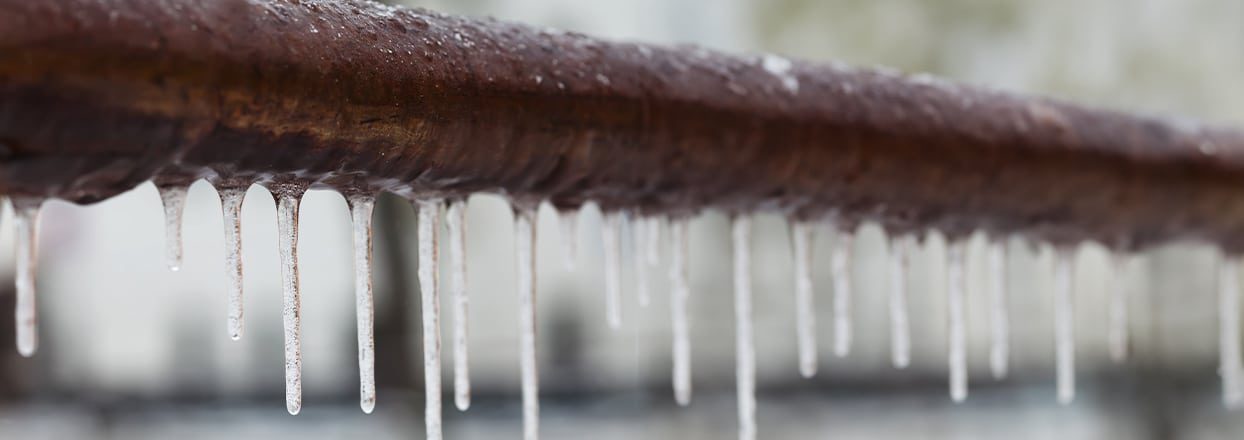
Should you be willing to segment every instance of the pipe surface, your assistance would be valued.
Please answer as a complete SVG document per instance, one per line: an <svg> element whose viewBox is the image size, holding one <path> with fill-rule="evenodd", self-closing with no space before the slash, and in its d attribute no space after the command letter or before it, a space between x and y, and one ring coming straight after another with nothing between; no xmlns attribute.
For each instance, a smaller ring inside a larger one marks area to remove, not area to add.
<svg viewBox="0 0 1244 440"><path fill-rule="evenodd" d="M1196 239L1244 250L1244 133L1235 129L1092 109L1048 99L1025 97L915 76L794 61L770 55L734 56L690 46L666 47L601 41L577 34L358 1L194 0L0 0L0 194L58 197L85 204L107 198L152 178L169 183L205 177L224 184L289 179L338 188L459 195L482 190L569 207L593 199L605 206L679 215L707 208L731 211L768 210L804 217L879 221L894 233L939 229L953 236L980 229L1059 242L1094 240L1120 247L1138 247L1175 239Z"/></svg>

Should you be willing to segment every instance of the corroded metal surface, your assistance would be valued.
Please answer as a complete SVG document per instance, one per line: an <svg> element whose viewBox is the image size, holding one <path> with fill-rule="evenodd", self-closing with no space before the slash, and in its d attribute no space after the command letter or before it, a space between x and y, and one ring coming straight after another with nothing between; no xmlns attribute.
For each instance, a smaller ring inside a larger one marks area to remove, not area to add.
<svg viewBox="0 0 1244 440"><path fill-rule="evenodd" d="M243 182L276 178L354 189L456 193L491 191L570 206L592 198L605 205L679 214L705 208L782 211L810 217L834 215L850 220L874 219L896 230L1021 232L1058 242L1086 239L1137 246L1178 238L1208 239L1235 248L1244 248L1244 135L1240 131L1117 113L956 85L928 78L755 56L733 56L692 47L669 48L602 41L580 35L355 1L193 0L0 0L0 193L48 195L85 203L106 198L153 177L172 182L201 177Z"/></svg>

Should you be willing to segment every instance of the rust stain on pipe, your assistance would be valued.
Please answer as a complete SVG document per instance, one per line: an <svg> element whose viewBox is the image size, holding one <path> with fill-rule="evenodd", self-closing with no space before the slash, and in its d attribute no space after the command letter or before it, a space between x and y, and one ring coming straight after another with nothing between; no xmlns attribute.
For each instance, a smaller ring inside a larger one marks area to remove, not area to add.
<svg viewBox="0 0 1244 440"><path fill-rule="evenodd" d="M1240 130L1091 109L1047 99L1018 96L913 76L756 56L734 56L692 47L673 48L613 42L492 20L470 19L358 1L194 0L0 0L0 193L55 196L82 203L104 199L146 180L298 178L317 185L454 194L489 191L572 206L592 198L606 206L679 214L706 208L779 211L810 217L835 215L850 220L875 219L896 232L939 228L952 235L982 229L1062 242L1091 239L1119 246L1141 246L1174 239L1200 239L1244 250L1244 134Z"/></svg>

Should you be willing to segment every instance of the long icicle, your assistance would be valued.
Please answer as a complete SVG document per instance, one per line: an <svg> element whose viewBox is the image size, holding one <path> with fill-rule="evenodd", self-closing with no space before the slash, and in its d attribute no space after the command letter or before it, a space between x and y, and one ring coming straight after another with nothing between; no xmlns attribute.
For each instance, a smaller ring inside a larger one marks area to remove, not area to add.
<svg viewBox="0 0 1244 440"><path fill-rule="evenodd" d="M1239 269L1241 262L1239 254L1223 255L1219 268L1219 372L1222 382L1222 400L1225 407L1233 409L1239 406L1242 397L1241 376L1242 365L1240 343L1239 304Z"/></svg>
<svg viewBox="0 0 1244 440"><path fill-rule="evenodd" d="M673 361L672 382L676 404L682 406L688 406L692 397L690 340L689 333L688 304L690 292L688 264L689 260L688 223L687 219L676 219L670 225L671 260L670 265L672 331L673 335L672 352Z"/></svg>
<svg viewBox="0 0 1244 440"><path fill-rule="evenodd" d="M356 330L360 384L360 406L363 412L370 414L374 409L376 401L374 324L374 306L372 268L373 233L372 220L375 201L373 194L350 196L348 202L351 210L354 254Z"/></svg>
<svg viewBox="0 0 1244 440"><path fill-rule="evenodd" d="M437 232L439 228L440 210L443 205L440 200L429 199L417 201L418 217L418 275L421 297L425 384L425 418L426 438L430 440L440 440L442 436L440 333L439 315L440 307L438 287L437 252Z"/></svg>
<svg viewBox="0 0 1244 440"><path fill-rule="evenodd" d="M578 235L578 225L581 210L579 208L571 209L559 210L560 234L560 240L562 247L563 260L564 266L567 271L572 271L576 268L579 250Z"/></svg>
<svg viewBox="0 0 1244 440"><path fill-rule="evenodd" d="M817 368L816 331L814 296L811 272L811 262L812 256L811 249L813 242L813 228L810 224L800 221L795 221L790 224L790 229L794 262L795 281L796 333L798 350L800 374L805 378L811 378L816 374Z"/></svg>
<svg viewBox="0 0 1244 440"><path fill-rule="evenodd" d="M278 249L280 256L283 293L283 304L282 308L284 339L286 402L287 411L295 416L301 409L301 368L302 364L301 349L301 336L300 283L297 256L299 204L304 191L302 188L285 188L277 190Z"/></svg>
<svg viewBox="0 0 1244 440"><path fill-rule="evenodd" d="M632 241L633 245L631 255L632 253L635 275L635 285L638 302L641 307L647 307L650 303L647 266L648 266L647 256L643 249L648 235L651 234L650 223L647 219L637 217L632 223L633 229Z"/></svg>
<svg viewBox="0 0 1244 440"><path fill-rule="evenodd" d="M515 208L515 241L519 304L520 347L524 440L537 440L539 429L538 375L536 359L536 290L535 267L536 260L534 210L527 208Z"/></svg>
<svg viewBox="0 0 1244 440"><path fill-rule="evenodd" d="M655 265L659 263L660 255L660 244L661 230L664 218L653 216L646 219L647 227L647 237L646 252L649 265Z"/></svg>
<svg viewBox="0 0 1244 440"><path fill-rule="evenodd" d="M993 378L999 380L1005 378L1008 372L1009 350L1009 321L1007 284L1006 269L1006 244L1003 238L994 238L989 241L988 248L988 260L991 286L990 291L990 322L991 328L990 367Z"/></svg>
<svg viewBox="0 0 1244 440"><path fill-rule="evenodd" d="M460 199L450 201L446 215L450 269L450 283L453 305L454 382L455 404L460 411L466 411L471 405L471 388L469 374L468 337L469 298L466 287L465 218L466 199Z"/></svg>
<svg viewBox="0 0 1244 440"><path fill-rule="evenodd" d="M949 348L948 359L948 364L950 372L950 396L955 403L964 402L967 396L966 335L965 299L966 291L965 262L965 242L960 240L948 242L946 259L947 271L947 302L949 322L948 331Z"/></svg>
<svg viewBox="0 0 1244 440"><path fill-rule="evenodd" d="M175 271L180 270L183 259L182 220L188 189L184 186L178 185L158 186L158 191L162 202L165 219L165 244L166 262L170 270Z"/></svg>
<svg viewBox="0 0 1244 440"><path fill-rule="evenodd" d="M620 247L620 235L622 215L619 211L605 214L604 223L602 229L602 244L604 256L605 307L607 322L610 328L615 330L620 328L621 324L620 305L621 278L620 271L621 262Z"/></svg>
<svg viewBox="0 0 1244 440"><path fill-rule="evenodd" d="M37 272L39 215L43 200L38 198L12 198L11 202L15 213L16 266L15 277L17 298L15 310L16 330L16 343L18 351L23 357L33 357L38 345L36 296L35 281Z"/></svg>
<svg viewBox="0 0 1244 440"><path fill-rule="evenodd" d="M232 340L240 340L244 332L243 270L241 228L241 211L246 191L245 187L221 187L218 192L221 199L224 231L224 238L226 261L226 272L228 285L227 302L227 332Z"/></svg>
<svg viewBox="0 0 1244 440"><path fill-rule="evenodd" d="M734 280L736 327L736 374L739 424L739 440L752 440L756 436L755 413L755 352L753 336L751 280L750 273L750 218L740 216L732 218L732 229L734 264Z"/></svg>
<svg viewBox="0 0 1244 440"><path fill-rule="evenodd" d="M1075 396L1075 348L1074 323L1073 285L1075 254L1074 248L1061 248L1057 250L1054 277L1054 308L1056 353L1057 395L1058 402L1065 405L1071 403Z"/></svg>
<svg viewBox="0 0 1244 440"><path fill-rule="evenodd" d="M910 365L910 331L907 300L907 273L912 242L912 238L907 235L896 235L890 237L889 262L889 271L891 276L889 304L889 311L891 327L891 352L892 364L895 368L904 369Z"/></svg>
<svg viewBox="0 0 1244 440"><path fill-rule="evenodd" d="M844 357L849 354L852 340L851 295L851 266L850 261L854 235L852 231L835 225L836 231L836 239L831 252L831 269L834 286L833 298L834 332L834 354L839 357Z"/></svg>
<svg viewBox="0 0 1244 440"><path fill-rule="evenodd" d="M1126 271L1132 258L1129 254L1115 253L1112 257L1112 268L1108 285L1109 293L1109 331L1108 336L1109 352L1112 360L1117 363L1125 361L1128 355L1129 338L1128 297L1127 284L1125 280Z"/></svg>

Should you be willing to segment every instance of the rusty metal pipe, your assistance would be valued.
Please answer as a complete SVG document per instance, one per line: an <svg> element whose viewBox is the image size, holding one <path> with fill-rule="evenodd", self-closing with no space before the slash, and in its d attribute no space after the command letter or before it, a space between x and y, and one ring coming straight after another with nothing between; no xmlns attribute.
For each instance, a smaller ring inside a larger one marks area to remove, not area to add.
<svg viewBox="0 0 1244 440"><path fill-rule="evenodd" d="M897 232L938 228L955 235L979 229L1063 242L1091 239L1118 246L1138 246L1187 237L1244 250L1244 132L1114 112L952 84L931 78L794 61L768 56L733 56L694 47L673 48L603 41L576 34L356 1L196 0L0 0L0 193L59 197L78 202L101 200L151 178L172 181L202 177L243 182L284 176L335 187L456 194L485 190L568 206L595 199L606 206L678 214L705 208L778 211L804 216L878 221Z"/></svg>

